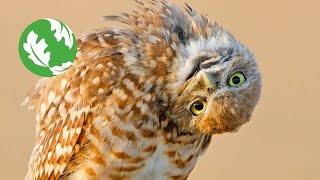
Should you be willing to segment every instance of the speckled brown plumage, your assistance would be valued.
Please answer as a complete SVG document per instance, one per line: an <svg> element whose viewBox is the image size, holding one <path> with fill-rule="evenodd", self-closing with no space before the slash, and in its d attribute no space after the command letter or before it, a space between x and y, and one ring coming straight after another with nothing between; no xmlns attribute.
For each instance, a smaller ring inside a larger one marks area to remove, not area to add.
<svg viewBox="0 0 320 180"><path fill-rule="evenodd" d="M123 28L104 28L79 39L77 57L73 66L60 76L40 80L27 96L26 101L37 107L36 126L37 141L31 157L26 179L186 179L194 167L199 156L208 146L212 135L236 130L249 119L260 95L261 83L260 73L251 52L215 23L211 23L208 17L198 14L189 6L182 10L164 1L159 0L146 3L138 2L139 10L117 16L104 17L107 20L113 20L127 25ZM231 75L240 70L246 77L246 82L239 87L230 87L227 82ZM198 100L206 102L205 110L198 116L190 112L190 105Z"/></svg>

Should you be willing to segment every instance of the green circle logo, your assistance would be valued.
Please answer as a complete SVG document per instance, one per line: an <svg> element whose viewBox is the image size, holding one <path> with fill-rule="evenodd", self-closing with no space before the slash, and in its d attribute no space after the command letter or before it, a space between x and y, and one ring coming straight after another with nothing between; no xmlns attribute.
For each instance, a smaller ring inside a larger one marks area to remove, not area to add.
<svg viewBox="0 0 320 180"><path fill-rule="evenodd" d="M66 71L72 64L76 56L77 48L76 39L73 33L69 27L65 24L57 20L53 19L41 19L34 22L27 27L22 34L20 38L19 45L19 51L20 57L25 67L35 74L46 77L56 76Z"/></svg>

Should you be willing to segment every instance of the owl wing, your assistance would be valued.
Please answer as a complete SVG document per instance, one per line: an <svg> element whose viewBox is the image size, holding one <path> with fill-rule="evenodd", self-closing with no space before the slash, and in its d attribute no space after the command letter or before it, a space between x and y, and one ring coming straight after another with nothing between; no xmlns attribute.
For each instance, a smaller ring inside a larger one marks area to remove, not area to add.
<svg viewBox="0 0 320 180"><path fill-rule="evenodd" d="M32 100L34 101L38 100L37 126L37 142L33 150L30 161L29 168L26 179L58 179L63 172L72 155L77 152L84 142L86 130L89 128L90 120L90 105L80 104L70 99L71 103L66 99L68 91L62 91L61 95L57 90L62 88L54 88L59 84L64 84L65 79L59 78L55 78L53 79L48 79L45 81L40 81L40 84L33 90L39 90L38 93L31 91L34 95ZM70 90L70 88L64 87Z"/></svg>
<svg viewBox="0 0 320 180"><path fill-rule="evenodd" d="M99 108L103 107L103 103L106 97L111 91L118 80L122 70L123 64L121 60L123 59L122 54L116 51L118 42L112 37L113 33L111 30L107 36L107 32L100 32L104 34L92 34L78 40L78 50L77 57L74 64L64 73L56 77L51 78L41 79L31 90L24 103L30 103L32 108L37 105L36 126L36 144L34 148L30 159L28 172L25 179L58 179L62 175L72 156L82 147L86 140L86 134L90 129L91 122L94 119Z"/></svg>

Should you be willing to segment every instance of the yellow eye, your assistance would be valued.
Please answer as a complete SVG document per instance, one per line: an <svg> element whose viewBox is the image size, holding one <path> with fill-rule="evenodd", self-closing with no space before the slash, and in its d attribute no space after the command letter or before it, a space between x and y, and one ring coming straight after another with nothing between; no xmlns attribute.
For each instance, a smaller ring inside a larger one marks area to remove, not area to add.
<svg viewBox="0 0 320 180"><path fill-rule="evenodd" d="M230 78L229 81L229 85L233 87L239 86L239 85L243 84L246 80L245 75L244 77L243 73L239 72L234 73Z"/></svg>
<svg viewBox="0 0 320 180"><path fill-rule="evenodd" d="M206 102L204 101L197 101L195 102L191 105L190 110L193 114L194 115L198 115L200 114L205 110L206 106Z"/></svg>

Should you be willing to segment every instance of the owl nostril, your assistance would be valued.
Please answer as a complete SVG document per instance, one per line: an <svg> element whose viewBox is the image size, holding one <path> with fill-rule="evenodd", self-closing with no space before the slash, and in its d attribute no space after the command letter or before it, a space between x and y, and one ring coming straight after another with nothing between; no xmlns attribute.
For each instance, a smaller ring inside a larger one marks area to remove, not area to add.
<svg viewBox="0 0 320 180"><path fill-rule="evenodd" d="M216 88L211 87L207 87L207 90L209 93L214 91L215 90L220 87L220 83L218 82L216 82L214 83Z"/></svg>

